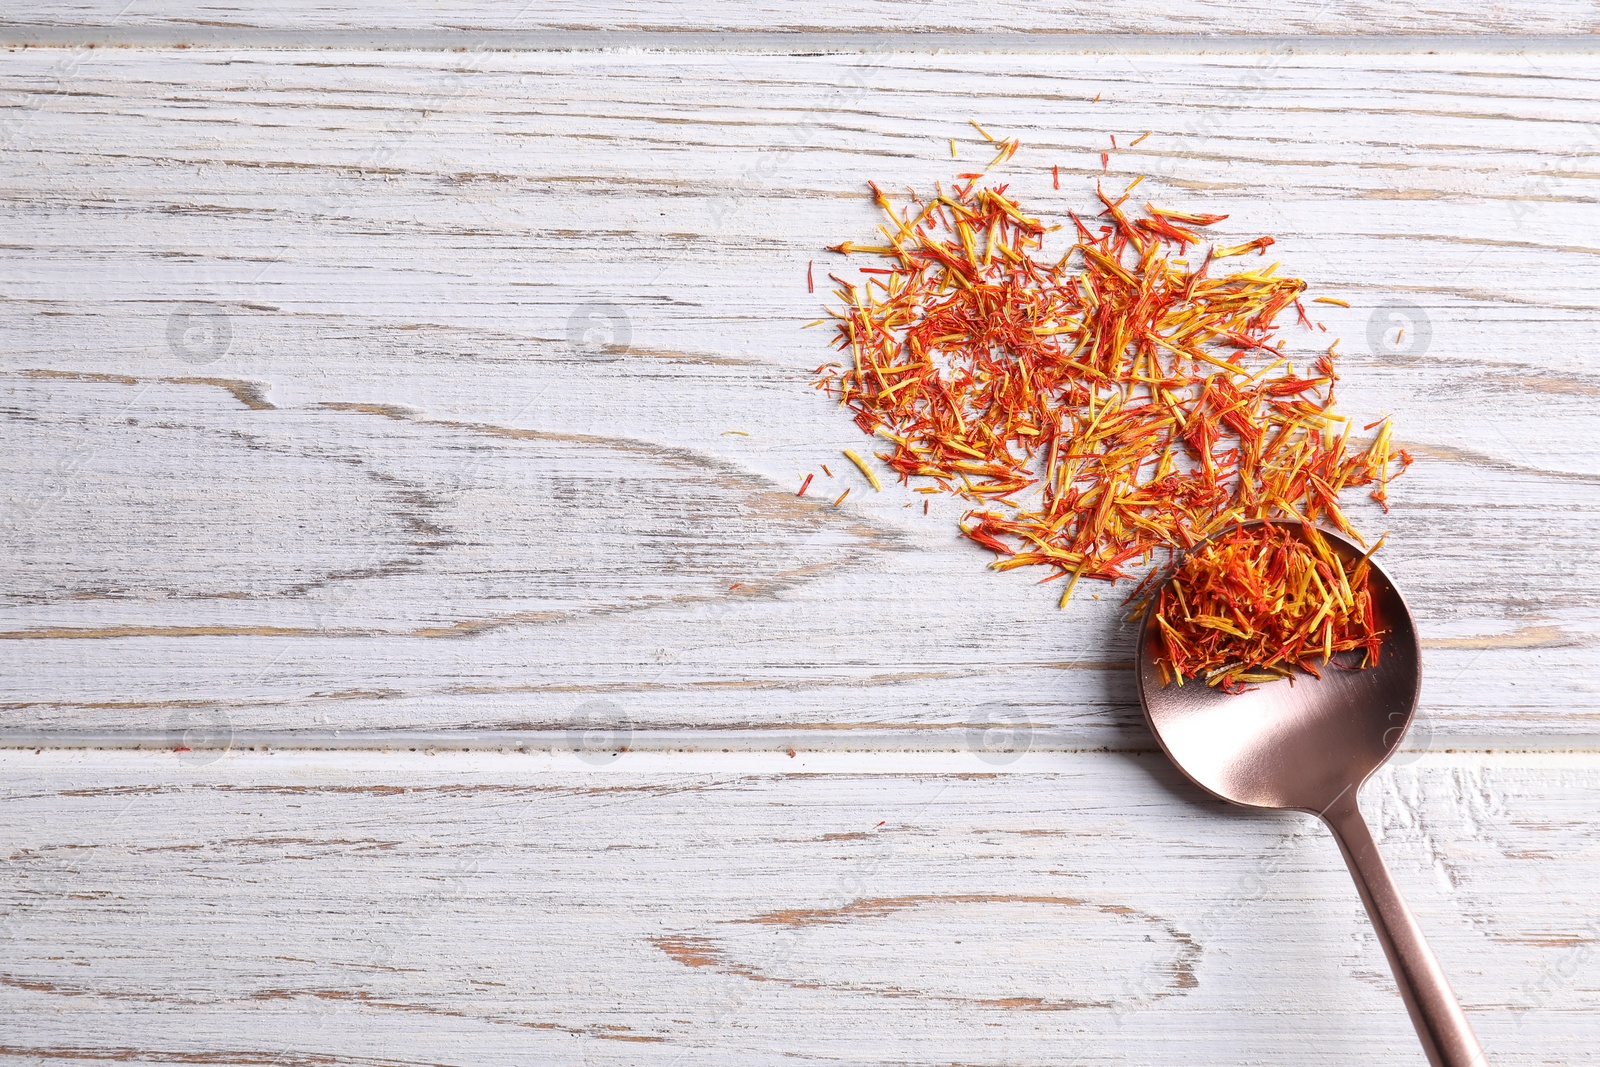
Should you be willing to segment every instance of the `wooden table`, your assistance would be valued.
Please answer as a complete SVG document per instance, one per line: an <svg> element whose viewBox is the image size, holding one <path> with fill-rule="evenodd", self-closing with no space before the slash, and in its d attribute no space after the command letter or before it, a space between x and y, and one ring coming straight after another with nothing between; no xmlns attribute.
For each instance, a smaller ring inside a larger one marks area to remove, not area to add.
<svg viewBox="0 0 1600 1067"><path fill-rule="evenodd" d="M1364 792L1386 854L1497 1065L1577 1063L1600 1047L1600 700L1596 696L1600 487L1600 73L1593 2L1394 11L1385 6L1197 2L1046 15L1025 4L674 5L657 1L459 7L286 0L259 12L189 0L11 3L0 80L0 519L4 519L0 783L0 1062L24 1064L1240 1064L1421 1063L1408 1022L1332 841L1312 818L1225 810L1177 777L1138 722L1120 589L1088 588L1069 605L956 536L957 502L864 486L839 456L864 439L809 383L827 350L805 271L837 269L823 245L872 234L865 181L925 188L987 154L969 118L1025 143L1004 174L1027 204L1054 220L1088 203L1112 134L1109 181L1144 176L1150 199L1230 214L1225 238L1273 234L1283 268L1352 306L1316 308L1344 353L1343 410L1392 414L1418 464L1395 486L1392 512L1351 504L1410 597L1426 642L1424 710L1402 753ZM794 492L824 462L826 492Z"/></svg>

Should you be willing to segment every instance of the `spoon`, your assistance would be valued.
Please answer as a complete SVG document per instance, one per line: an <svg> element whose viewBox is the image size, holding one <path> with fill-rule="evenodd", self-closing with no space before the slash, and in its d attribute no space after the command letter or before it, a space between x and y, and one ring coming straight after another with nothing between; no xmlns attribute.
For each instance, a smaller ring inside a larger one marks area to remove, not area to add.
<svg viewBox="0 0 1600 1067"><path fill-rule="evenodd" d="M1329 665L1320 680L1304 675L1261 685L1234 696L1194 680L1184 685L1164 684L1155 660L1161 649L1154 596L1145 616L1135 661L1139 691L1146 720L1165 752L1188 778L1220 799L1253 808L1297 810L1315 815L1331 829L1353 877L1429 1061L1433 1067L1480 1067L1487 1061L1438 962L1383 861L1357 803L1358 787L1386 760L1404 736L1417 706L1421 679L1420 651L1414 621L1399 591L1377 565L1369 562L1369 582L1379 627L1386 630L1377 663L1362 670ZM1364 551L1335 533L1318 530L1349 568Z"/></svg>

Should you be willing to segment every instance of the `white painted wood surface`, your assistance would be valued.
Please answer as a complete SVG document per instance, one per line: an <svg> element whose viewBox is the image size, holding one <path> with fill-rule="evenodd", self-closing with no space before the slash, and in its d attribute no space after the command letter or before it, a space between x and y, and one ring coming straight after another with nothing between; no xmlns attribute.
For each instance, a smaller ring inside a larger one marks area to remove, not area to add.
<svg viewBox="0 0 1600 1067"><path fill-rule="evenodd" d="M965 757L630 755L605 768L527 755L234 754L211 762L152 754L13 753L2 757L3 912L10 925L0 1002L9 1023L0 1062L439 1064L1208 1064L1422 1064L1421 1054L1331 838L1306 816L1252 816L1199 798L1155 755L1039 754L1002 769ZM1600 1041L1600 964L1593 894L1600 778L1588 756L1435 756L1382 776L1366 796L1389 858L1497 1066L1583 1063Z"/></svg>
<svg viewBox="0 0 1600 1067"><path fill-rule="evenodd" d="M236 41L259 29L369 45L393 30L429 38L493 39L520 33L592 31L618 35L633 33L810 33L818 31L974 35L997 33L1054 38L1082 34L1305 35L1590 35L1600 31L1600 10L1592 0L1546 0L1533 4L1449 2L1420 5L1385 4L1377 0L1286 0L1190 0L1180 6L1141 0L1121 4L996 2L976 4L939 0L832 0L823 3L777 0L740 4L675 3L670 0L468 0L464 3L406 0L374 7L345 0L281 0L271 4L249 5L224 0L17 0L6 7L5 22L15 27L64 28L78 36L110 30L106 37L152 30L181 34L193 41ZM1034 47L1041 43L1017 40L1012 47Z"/></svg>
<svg viewBox="0 0 1600 1067"><path fill-rule="evenodd" d="M1596 648L1600 266L1600 59L1582 52L1594 5L1502 9L1122 8L1041 17L1022 5L983 9L1019 53L836 55L675 52L673 33L973 30L974 6L548 7L527 11L529 33L626 30L654 54L514 51L522 25L495 8L140 5L12 5L0 41L48 22L63 46L3 52L0 83L0 744L0 1062L299 1064L1141 1064L1420 1063L1414 1040L1331 840L1305 819L1224 812L1165 768L1137 720L1116 590L1091 588L1069 607L953 536L958 507L891 487L872 495L838 457L863 438L806 385L826 353L804 267L836 268L821 246L871 232L865 180L924 188L979 156L968 117L1022 138L1012 190L1051 218L1088 202L1108 136L1153 135L1109 166L1160 201L1232 213L1225 235L1275 234L1283 267L1354 306L1317 309L1345 352L1344 410L1392 413L1419 462L1396 486L1389 517L1357 505L1418 614L1428 650L1423 716L1406 752L1366 794L1390 859L1498 1065L1582 1063L1600 1036ZM1255 53L1050 55L1042 29L1077 33L1488 33L1503 51L1263 44ZM347 45L366 30L410 51L86 48L158 31L201 43ZM806 471L851 500L793 496ZM1510 34L1570 36L1524 49Z"/></svg>
<svg viewBox="0 0 1600 1067"><path fill-rule="evenodd" d="M63 74L49 49L11 54L5 188L3 481L10 574L0 613L0 694L12 730L159 730L181 709L215 708L236 731L558 730L587 701L609 699L639 728L894 729L972 724L997 699L1015 706L1051 744L1122 745L1134 729L1119 592L1053 611L1054 590L984 569L987 553L955 537L956 506L893 488L829 503L856 475L842 464L803 501L794 487L863 438L807 381L829 352L804 271L837 269L822 245L872 232L866 180L925 187L950 174L949 136L977 155L968 115L1023 137L1012 189L1052 218L1087 202L1110 134L1155 133L1113 162L1114 181L1144 173L1151 198L1232 213L1227 236L1275 233L1280 262L1353 308L1317 307L1333 334L1287 334L1307 348L1343 337L1342 404L1357 417L1390 410L1420 461L1396 487L1390 516L1356 505L1367 528L1393 530L1385 559L1417 609L1428 646L1427 716L1443 737L1594 738L1595 543L1600 457L1594 426L1599 67L1592 56L1158 58L481 55L459 72L433 54L112 51ZM1389 354L1367 334L1409 314L1416 353Z"/></svg>

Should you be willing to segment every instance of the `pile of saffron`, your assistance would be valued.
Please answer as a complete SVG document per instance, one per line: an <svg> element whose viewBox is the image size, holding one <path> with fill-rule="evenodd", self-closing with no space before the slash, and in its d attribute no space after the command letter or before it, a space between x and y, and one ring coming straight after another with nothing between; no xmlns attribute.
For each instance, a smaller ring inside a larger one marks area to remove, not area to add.
<svg viewBox="0 0 1600 1067"><path fill-rule="evenodd" d="M1377 545L1347 570L1341 557L1313 527L1269 523L1232 529L1189 552L1158 595L1154 613L1164 653L1156 659L1166 684L1198 678L1231 694L1243 691L1247 684L1289 678L1297 667L1317 678L1336 653L1362 651L1361 668L1376 662L1383 632L1377 624L1368 580L1369 560Z"/></svg>
<svg viewBox="0 0 1600 1067"><path fill-rule="evenodd" d="M1132 185L1115 198L1096 188L1101 210L1090 222L1069 211L1075 239L1059 259L1042 255L1048 227L977 172L927 198L910 191L900 210L871 182L873 200L886 216L877 244L843 242L829 251L874 257L859 283L837 278L837 346L851 361L818 367L819 384L851 411L859 428L884 442L877 456L902 478L931 478L921 492L952 492L975 503L961 520L961 533L996 554L995 569L1042 566L1067 579L1062 606L1081 577L1115 581L1161 556L1165 561L1239 521L1278 518L1328 523L1361 541L1337 501L1342 490L1363 485L1385 509L1388 484L1412 459L1393 448L1387 419L1365 444L1352 444L1352 424L1334 411L1336 343L1297 372L1277 325L1291 310L1304 329L1313 329L1301 300L1306 282L1276 274L1276 264L1225 272L1222 264L1274 244L1265 236L1230 247L1207 242L1200 231L1228 217L1129 204ZM1018 142L1007 140L993 162L1009 159Z"/></svg>

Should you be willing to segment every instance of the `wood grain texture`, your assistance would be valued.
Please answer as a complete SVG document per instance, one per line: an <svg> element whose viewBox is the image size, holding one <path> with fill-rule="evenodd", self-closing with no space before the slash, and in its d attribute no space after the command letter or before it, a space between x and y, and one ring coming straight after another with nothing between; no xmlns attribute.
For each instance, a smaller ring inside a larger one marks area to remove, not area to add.
<svg viewBox="0 0 1600 1067"><path fill-rule="evenodd" d="M61 3L22 0L7 6L6 22L22 27L165 31L164 40L230 43L257 29L328 38L342 32L370 41L388 31L419 35L422 40L491 38L542 31L782 33L837 31L909 34L1183 34L1206 35L1363 34L1588 35L1600 29L1600 14L1592 0L1549 0L1529 5L1450 3L1419 6L1384 4L1375 0L1287 2L1192 0L1180 6L1142 2L1113 5L1080 3L1039 5L1010 0L976 6L940 0L852 0L819 4L777 0L748 4L689 4L660 0L549 0L536 4L482 0L456 4L409 0L372 9L344 0L290 0L265 6L185 0L67 0Z"/></svg>
<svg viewBox="0 0 1600 1067"><path fill-rule="evenodd" d="M1143 174L1152 199L1231 213L1227 238L1274 233L1283 266L1354 307L1320 309L1346 355L1345 410L1394 413L1417 463L1387 517L1357 505L1416 609L1428 649L1423 719L1364 799L1388 857L1498 1067L1578 1063L1600 1040L1600 932L1594 905L1600 756L1600 727L1590 665L1599 636L1595 326L1600 317L1600 59L1575 53L1600 17L1591 1L1525 9L1233 4L1040 9L1020 4L384 6L10 4L0 41L216 44L193 50L50 48L8 51L0 71L0 708L0 909L0 1064L147 1063L308 1067L531 1064L1420 1064L1408 1023L1332 841L1311 819L1227 811L1177 778L1137 724L1118 592L1092 589L1069 608L953 535L959 508L890 486L873 495L838 456L864 439L807 384L825 350L804 268L839 269L821 246L872 231L864 181L926 188L981 155L967 118L1023 137L1012 189L1049 217L1088 203L1107 135L1152 137L1111 159L1109 183ZM1474 45L1272 39L1232 58L1151 54L1209 34L1480 34ZM1093 33L1167 35L1099 56L972 54L1081 48ZM552 54L577 48L711 48L719 55ZM21 749L96 740L177 751ZM854 58L741 54L740 49L873 52ZM964 55L894 54L910 40Z"/></svg>
<svg viewBox="0 0 1600 1067"><path fill-rule="evenodd" d="M0 756L0 924L6 933L0 1008L13 1021L0 1045L2 1063L443 1064L1194 1064L1421 1064L1413 1035L1331 838L1310 818L1227 812L1182 784L1158 756L1038 755L1001 769L967 757L633 755L604 768L526 755L161 755L10 752ZM1366 801L1388 857L1497 1066L1577 1063L1600 1041L1600 943L1592 904L1600 773L1592 757L1433 756L1369 784Z"/></svg>
<svg viewBox="0 0 1600 1067"><path fill-rule="evenodd" d="M1049 746L1137 745L1119 593L1097 587L1057 613L1052 588L984 570L987 554L954 536L959 507L890 486L874 495L838 457L864 440L807 382L828 351L804 272L840 269L822 245L871 231L866 179L924 187L971 163L949 160L948 137L980 155L968 116L1023 137L1011 187L1049 217L1088 203L1108 134L1155 133L1111 162L1112 183L1144 173L1151 198L1232 214L1223 237L1275 233L1283 266L1354 307L1318 307L1331 333L1287 334L1304 352L1343 336L1342 407L1358 417L1391 410L1419 463L1396 488L1392 513L1354 506L1364 527L1390 530L1387 565L1411 598L1429 649L1425 714L1436 737L1573 745L1600 734L1591 670L1600 606L1593 582L1600 457L1595 431L1600 61L1588 56L1228 58L473 56L214 51L102 52L69 69L39 50L7 56L0 211L7 252L0 264L0 470L5 570L0 609L0 699L9 736L73 730L159 735L198 710L233 731L561 730L597 699L638 728L916 731L1016 719ZM821 484L802 500L793 491L809 470Z"/></svg>

